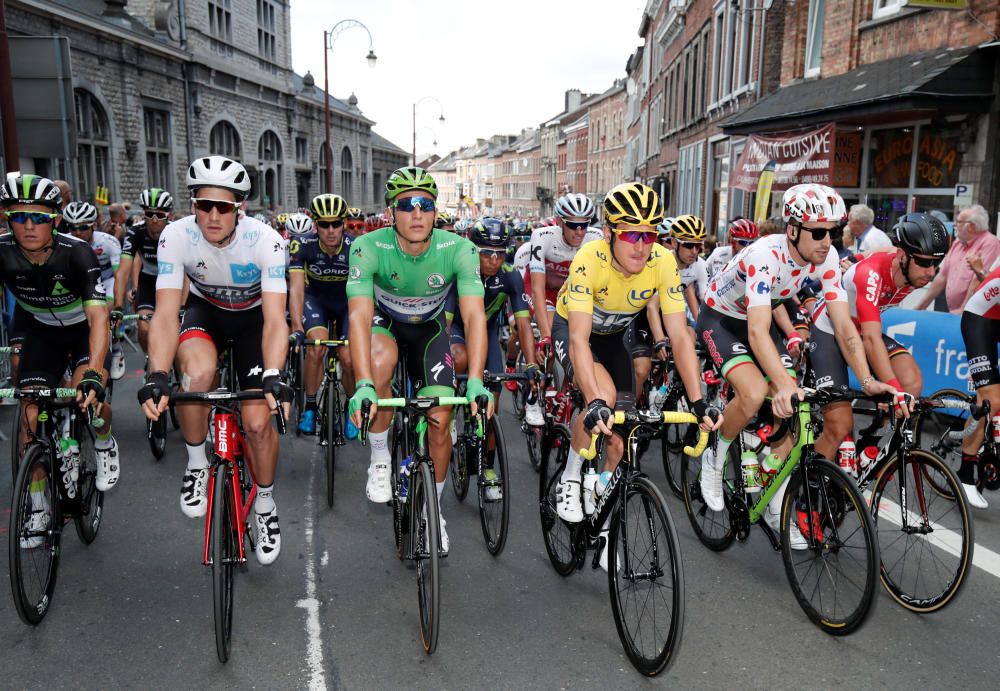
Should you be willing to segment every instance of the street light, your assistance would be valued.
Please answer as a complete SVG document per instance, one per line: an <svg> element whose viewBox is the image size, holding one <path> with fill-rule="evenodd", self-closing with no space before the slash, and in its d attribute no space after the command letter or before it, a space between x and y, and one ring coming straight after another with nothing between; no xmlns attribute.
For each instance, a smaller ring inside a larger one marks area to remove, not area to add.
<svg viewBox="0 0 1000 691"><path fill-rule="evenodd" d="M424 126L419 129L418 134L422 134L428 131L432 136L432 147L437 148L438 144L436 131L432 128L428 126Z"/></svg>
<svg viewBox="0 0 1000 691"><path fill-rule="evenodd" d="M326 159L325 186L327 193L332 191L333 154L330 130L330 99L328 73L328 53L332 51L335 39L344 31L354 28L360 28L365 30L369 38L369 51L366 57L369 67L374 68L378 57L374 54L372 37L370 31L362 22L351 19L346 19L336 23L330 31L324 31L324 95L325 129L326 140L325 147Z"/></svg>
<svg viewBox="0 0 1000 691"><path fill-rule="evenodd" d="M435 102L439 108L439 122L443 123L445 122L445 118L443 114L443 107L440 102L432 96L425 96L413 104L413 117L412 121L413 129L413 143L412 145L413 165L416 165L416 115L417 107L425 101L430 100Z"/></svg>

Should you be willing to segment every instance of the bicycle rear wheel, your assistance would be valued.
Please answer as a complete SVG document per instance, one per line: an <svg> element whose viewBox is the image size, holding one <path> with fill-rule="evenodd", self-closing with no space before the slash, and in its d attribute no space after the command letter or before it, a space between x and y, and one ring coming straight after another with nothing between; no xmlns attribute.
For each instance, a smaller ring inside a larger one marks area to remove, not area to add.
<svg viewBox="0 0 1000 691"><path fill-rule="evenodd" d="M429 463L425 460L419 463L419 471L411 476L410 498L411 538L416 541L413 551L416 566L421 635L421 641L426 654L435 652L439 631L440 607L439 550L440 541L439 536L440 525L435 484Z"/></svg>
<svg viewBox="0 0 1000 691"><path fill-rule="evenodd" d="M11 433L10 437L11 451L11 467L12 473L11 477L12 483L16 481L18 474L18 468L23 452L23 447L21 443L21 434L24 410L22 403L18 400L13 412L14 412L11 423Z"/></svg>
<svg viewBox="0 0 1000 691"><path fill-rule="evenodd" d="M79 441L80 455L80 461L77 492L80 504L80 512L75 518L75 525L78 536L86 544L90 544L96 539L101 523L103 513L104 493L96 489L97 458L91 433L80 424L80 417L78 421L77 429L74 434Z"/></svg>
<svg viewBox="0 0 1000 691"><path fill-rule="evenodd" d="M13 489L8 538L10 579L15 607L22 622L31 625L38 625L46 614L53 598L58 568L61 519L58 494L55 489L52 462L47 448L41 444L33 444L26 448ZM49 509L48 517L33 516L35 504ZM32 485L36 487L33 498ZM33 479L37 475L40 479Z"/></svg>
<svg viewBox="0 0 1000 691"><path fill-rule="evenodd" d="M231 494L226 464L219 463L215 468L211 527L213 595L215 634L218 658L223 663L227 662L229 656L232 630L233 606L234 568L239 556Z"/></svg>
<svg viewBox="0 0 1000 691"><path fill-rule="evenodd" d="M646 676L656 676L664 669L678 650L682 635L685 604L684 576L677 533L662 495L648 478L638 477L629 482L624 491L624 504L614 507L609 534L608 573L612 608L619 637L633 666Z"/></svg>
<svg viewBox="0 0 1000 691"><path fill-rule="evenodd" d="M905 521L899 503L899 464L894 461L884 466L878 475L873 486L871 506L881 552L880 579L888 594L902 606L917 613L929 613L941 609L954 599L964 583L972 561L974 546L973 526L968 504L957 477L941 458L928 452L914 449L905 460L905 491L907 509ZM946 493L937 492L938 487L948 488Z"/></svg>
<svg viewBox="0 0 1000 691"><path fill-rule="evenodd" d="M794 471L790 478L781 509L781 549L788 579L797 600L808 617L826 633L845 636L860 627L872 609L878 576L878 544L872 517L854 482L829 461L814 457ZM807 549L799 551L790 549L789 534L793 520L808 543Z"/></svg>
<svg viewBox="0 0 1000 691"><path fill-rule="evenodd" d="M166 415L161 415L157 421L147 420L147 438L151 452L155 460L159 461L164 457L166 448Z"/></svg>
<svg viewBox="0 0 1000 691"><path fill-rule="evenodd" d="M323 409L325 418L322 422L326 441L325 456L326 478L326 498L328 506L332 508L334 503L336 450L338 441L337 426L338 416L341 412L339 401L336 390L336 382L327 380L325 387L325 398Z"/></svg>
<svg viewBox="0 0 1000 691"><path fill-rule="evenodd" d="M501 427L495 415L489 421L487 428L487 438L482 441L488 445L490 436L495 439L495 449L486 451L492 463L486 465L494 471L495 477L492 481L485 479L485 470L478 480L478 494L480 518L487 549L495 557L503 551L508 534L510 498L505 445Z"/></svg>
<svg viewBox="0 0 1000 691"><path fill-rule="evenodd" d="M571 448L571 433L564 425L554 425L543 441L541 466L539 478L539 501L541 525L546 549L550 560L557 573L563 576L567 576L574 571L581 556L578 545L579 540L578 527L572 526L558 517L556 506L556 491Z"/></svg>
<svg viewBox="0 0 1000 691"><path fill-rule="evenodd" d="M916 421L914 430L917 447L928 450L942 458L952 470L957 472L961 463L961 451L962 441L956 438L970 424L979 424L971 420L968 412L946 408L930 408L921 412ZM967 403L974 400L973 396L955 389L942 389L930 395L929 399L940 401L952 400ZM950 491L947 485L937 486L934 482L934 478L929 479L936 491L944 493Z"/></svg>
<svg viewBox="0 0 1000 691"><path fill-rule="evenodd" d="M680 476L685 508L695 534L704 545L714 551L722 551L730 547L735 538L735 532L729 512L729 501L733 491L733 450L737 444L733 444L723 472L723 490L727 498L727 505L723 511L717 512L711 510L704 501L699 482L702 464L701 457L688 457L681 463Z"/></svg>

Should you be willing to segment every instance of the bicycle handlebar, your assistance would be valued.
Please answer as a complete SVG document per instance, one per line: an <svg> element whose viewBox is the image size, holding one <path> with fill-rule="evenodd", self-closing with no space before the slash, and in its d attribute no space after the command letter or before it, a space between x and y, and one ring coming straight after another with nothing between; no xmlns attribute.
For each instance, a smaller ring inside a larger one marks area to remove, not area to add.
<svg viewBox="0 0 1000 691"><path fill-rule="evenodd" d="M693 424L698 425L700 422L696 416L690 413L675 411L660 412L659 421L663 424ZM655 424L657 419L643 420L637 413L619 410L614 412L614 424L619 425L623 424L627 421L632 423L647 424ZM685 446L683 450L686 455L693 457L700 456L708 444L709 438L709 433L699 427L699 438L695 446ZM580 456L586 460L591 460L597 456L597 443L602 434L591 434L591 443L589 447L577 450Z"/></svg>
<svg viewBox="0 0 1000 691"><path fill-rule="evenodd" d="M261 390L255 390L234 392L224 389L218 389L213 391L203 392L176 392L170 395L172 399L176 404L191 403L206 403L216 405L233 402L256 400L265 400L265 393ZM287 429L287 422L280 400L275 408L279 434L284 435Z"/></svg>
<svg viewBox="0 0 1000 691"><path fill-rule="evenodd" d="M378 399L375 403L379 408L410 408L422 412L438 407L449 406L468 406L472 401L465 397L454 396L434 397L417 396L412 398L399 397L382 399ZM363 400L360 409L362 416L359 431L359 438L363 447L367 445L368 428L370 424L371 411L371 401ZM477 415L484 415L488 405L488 400L485 396L481 396L476 401L479 412Z"/></svg>

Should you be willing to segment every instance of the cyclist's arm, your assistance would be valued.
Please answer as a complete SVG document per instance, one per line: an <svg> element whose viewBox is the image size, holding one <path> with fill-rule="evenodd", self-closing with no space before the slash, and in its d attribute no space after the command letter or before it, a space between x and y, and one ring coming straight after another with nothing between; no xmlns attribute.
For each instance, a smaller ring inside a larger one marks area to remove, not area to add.
<svg viewBox="0 0 1000 691"><path fill-rule="evenodd" d="M580 311L570 311L568 320L569 330L569 355L573 368L574 378L577 385L583 393L585 402L589 402L600 397L600 392L597 385L593 356L590 344L590 337L592 332L593 318L592 313Z"/></svg>
<svg viewBox="0 0 1000 691"><path fill-rule="evenodd" d="M140 256L139 261L133 261L131 271L130 279L133 290L137 289L140 278L141 270L144 261Z"/></svg>
<svg viewBox="0 0 1000 691"><path fill-rule="evenodd" d="M102 370L109 347L110 336L109 317L106 301L85 301L84 306L84 311L87 317L89 326L89 342L90 368L98 371Z"/></svg>
<svg viewBox="0 0 1000 691"><path fill-rule="evenodd" d="M671 348L678 372L684 385L686 394L689 401L696 401L702 398L700 370L700 364L695 351L694 342L691 332L688 328L685 314L680 312L663 315L663 321L671 343Z"/></svg>
<svg viewBox="0 0 1000 691"><path fill-rule="evenodd" d="M772 308L768 305L756 305L748 308L747 313L747 324L749 345L754 356L766 375L780 388L782 384L796 386L795 380L785 369L780 356L770 336L770 331L772 324Z"/></svg>
<svg viewBox="0 0 1000 691"><path fill-rule="evenodd" d="M289 312L293 331L303 331L304 297L305 273L300 270L290 270L289 275Z"/></svg>
<svg viewBox="0 0 1000 691"><path fill-rule="evenodd" d="M505 285L509 300L508 306L515 319L521 349L527 364L535 363L535 347L534 336L530 320L530 309L528 305L522 278L518 272L504 268L504 275Z"/></svg>
<svg viewBox="0 0 1000 691"><path fill-rule="evenodd" d="M836 340L845 359L859 380L863 381L872 374L868 364L864 346L856 328L851 318L847 302L838 301L828 301L826 305L833 328Z"/></svg>
<svg viewBox="0 0 1000 691"><path fill-rule="evenodd" d="M685 289L684 294L687 305L694 319L697 320L699 315L699 303L694 282Z"/></svg>
<svg viewBox="0 0 1000 691"><path fill-rule="evenodd" d="M547 309L545 296L546 276L545 271L537 272L533 270L530 274L531 290L532 298L536 316L536 321L542 338L551 337L551 329L548 319L544 317Z"/></svg>
<svg viewBox="0 0 1000 691"><path fill-rule="evenodd" d="M287 357L289 338L288 326L285 318L286 296L284 292L262 292L261 299L261 304L263 316L262 347L263 366L265 370L276 369L280 370L284 367Z"/></svg>
<svg viewBox="0 0 1000 691"><path fill-rule="evenodd" d="M178 288L157 288L156 293L156 309L150 322L148 345L148 369L150 373L160 371L166 372L170 370L177 350L180 326L179 315L182 290Z"/></svg>
<svg viewBox="0 0 1000 691"><path fill-rule="evenodd" d="M357 381L374 381L371 360L371 349L372 323L374 315L374 298L365 296L352 297L348 300L349 320L349 346L354 374Z"/></svg>
<svg viewBox="0 0 1000 691"><path fill-rule="evenodd" d="M888 351L883 340L881 322L877 321L866 321L861 323L861 335L865 353L875 376L878 380L891 384L898 390L903 389L896 379L892 368Z"/></svg>
<svg viewBox="0 0 1000 691"><path fill-rule="evenodd" d="M115 279L113 301L113 306L123 306L125 295L129 282L129 278L134 260L132 255L122 254L120 258L120 262L115 273Z"/></svg>
<svg viewBox="0 0 1000 691"><path fill-rule="evenodd" d="M660 315L660 306L659 293L655 293L646 306L646 313L647 319L650 329L650 334L654 344L662 340L666 337L663 324Z"/></svg>
<svg viewBox="0 0 1000 691"><path fill-rule="evenodd" d="M524 357L526 365L535 363L535 349L534 336L529 316L516 314L515 319L521 351Z"/></svg>
<svg viewBox="0 0 1000 691"><path fill-rule="evenodd" d="M789 336L795 332L794 326L788 312L785 304L779 304L771 310L774 321L782 335Z"/></svg>

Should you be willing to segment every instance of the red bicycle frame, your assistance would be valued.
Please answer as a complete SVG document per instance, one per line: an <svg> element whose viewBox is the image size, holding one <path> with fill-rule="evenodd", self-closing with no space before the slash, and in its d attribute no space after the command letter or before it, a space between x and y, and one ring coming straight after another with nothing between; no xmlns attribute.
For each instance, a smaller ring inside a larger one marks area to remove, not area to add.
<svg viewBox="0 0 1000 691"><path fill-rule="evenodd" d="M238 460L244 457L245 445L235 412L217 409L213 411L214 427L214 456L227 467L226 480L234 509L231 515L234 524L232 528L236 533L239 552L239 563L245 562L246 558L244 542L248 517L256 495L256 482L250 463L243 463L250 475L252 488L244 505L239 479ZM215 468L220 463L216 462L209 477L208 488L208 501L205 526L203 564L207 566L211 565L211 535L215 478Z"/></svg>

